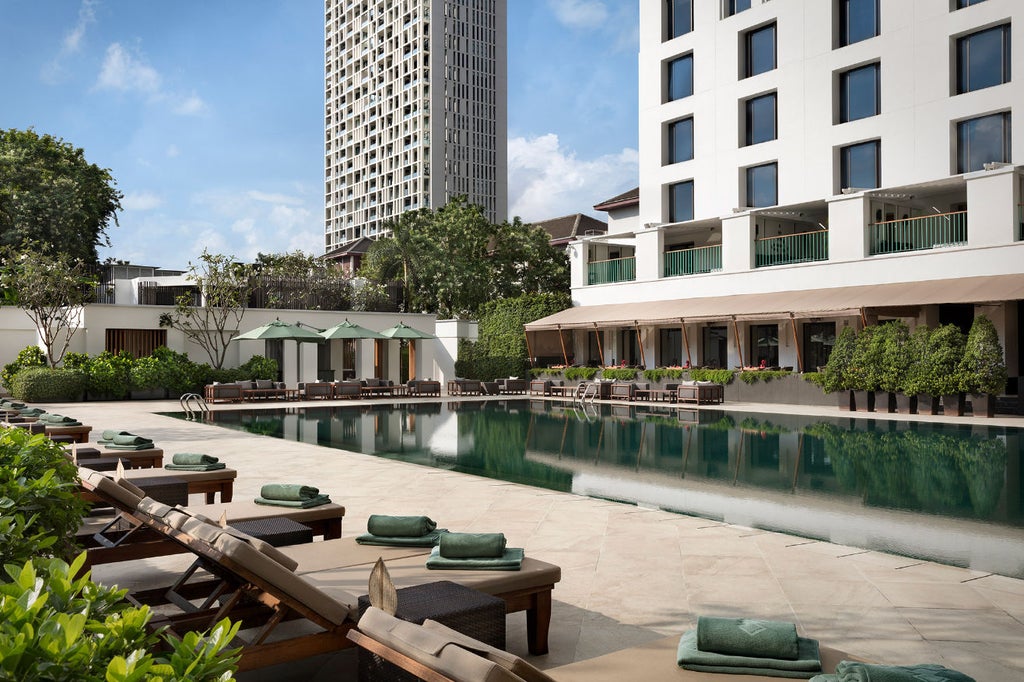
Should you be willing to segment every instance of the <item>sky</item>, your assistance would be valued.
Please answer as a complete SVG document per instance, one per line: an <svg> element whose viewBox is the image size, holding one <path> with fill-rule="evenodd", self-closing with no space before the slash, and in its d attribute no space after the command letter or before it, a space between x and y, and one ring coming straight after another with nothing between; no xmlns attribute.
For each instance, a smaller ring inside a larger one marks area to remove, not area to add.
<svg viewBox="0 0 1024 682"><path fill-rule="evenodd" d="M100 248L100 256L171 269L185 269L204 249L249 261L259 254L299 250L317 255L323 254L323 0L0 0L0 126L50 134L84 150L87 161L109 169L124 197L118 223L107 231L112 246ZM508 0L509 214L530 222L581 212L605 219L591 206L637 185L637 94L638 2L634 0Z"/></svg>

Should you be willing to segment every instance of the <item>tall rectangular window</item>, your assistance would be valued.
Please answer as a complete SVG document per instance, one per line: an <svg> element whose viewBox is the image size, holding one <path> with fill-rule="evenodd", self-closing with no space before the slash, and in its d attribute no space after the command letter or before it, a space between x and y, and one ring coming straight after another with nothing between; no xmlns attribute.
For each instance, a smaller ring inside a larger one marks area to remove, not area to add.
<svg viewBox="0 0 1024 682"><path fill-rule="evenodd" d="M725 16L728 17L751 8L751 0L726 0L725 7Z"/></svg>
<svg viewBox="0 0 1024 682"><path fill-rule="evenodd" d="M877 140L842 147L840 151L841 181L841 188L873 189L880 186L880 144Z"/></svg>
<svg viewBox="0 0 1024 682"><path fill-rule="evenodd" d="M687 55L668 62L667 69L667 84L666 101L673 101L693 95L693 60L692 55Z"/></svg>
<svg viewBox="0 0 1024 682"><path fill-rule="evenodd" d="M776 92L765 95L749 99L745 103L745 145L751 145L777 139L777 111Z"/></svg>
<svg viewBox="0 0 1024 682"><path fill-rule="evenodd" d="M745 66L744 77L749 77L772 70L776 68L776 24L771 24L761 28L753 30L745 34Z"/></svg>
<svg viewBox="0 0 1024 682"><path fill-rule="evenodd" d="M880 65L876 63L846 71L840 74L840 112L839 121L843 123L876 115L880 113Z"/></svg>
<svg viewBox="0 0 1024 682"><path fill-rule="evenodd" d="M879 0L839 0L839 12L840 30L839 43L841 47L877 36L880 32L879 7Z"/></svg>
<svg viewBox="0 0 1024 682"><path fill-rule="evenodd" d="M746 207L760 207L773 206L778 203L777 194L777 162L746 168Z"/></svg>
<svg viewBox="0 0 1024 682"><path fill-rule="evenodd" d="M973 118L957 124L957 173L964 173L983 169L985 163L994 162L1002 162L1009 163L1011 158L1011 121L1010 112Z"/></svg>
<svg viewBox="0 0 1024 682"><path fill-rule="evenodd" d="M979 4L985 0L957 0L956 9L962 9L974 5Z"/></svg>
<svg viewBox="0 0 1024 682"><path fill-rule="evenodd" d="M667 164L673 164L693 159L693 118L691 117L670 123L668 127L668 155Z"/></svg>
<svg viewBox="0 0 1024 682"><path fill-rule="evenodd" d="M1010 25L1006 24L974 33L957 39L956 49L957 67L957 94L973 91L1009 82L1011 77L1010 54Z"/></svg>
<svg viewBox="0 0 1024 682"><path fill-rule="evenodd" d="M691 32L693 28L692 11L692 0L665 0L665 18L666 24L665 39L670 40L681 36Z"/></svg>
<svg viewBox="0 0 1024 682"><path fill-rule="evenodd" d="M669 186L669 222L681 222L693 220L694 211L693 204L694 199L693 184L693 180L676 183Z"/></svg>

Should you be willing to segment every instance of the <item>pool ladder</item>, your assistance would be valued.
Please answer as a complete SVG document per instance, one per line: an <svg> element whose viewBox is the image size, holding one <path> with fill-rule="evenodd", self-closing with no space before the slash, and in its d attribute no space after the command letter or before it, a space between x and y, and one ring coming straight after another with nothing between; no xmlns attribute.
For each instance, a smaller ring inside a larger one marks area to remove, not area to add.
<svg viewBox="0 0 1024 682"><path fill-rule="evenodd" d="M579 384L574 395L574 402L578 402L582 405L589 401L592 404L599 395L599 388L597 382L584 382Z"/></svg>
<svg viewBox="0 0 1024 682"><path fill-rule="evenodd" d="M210 408L202 395L195 393L185 393L179 399L179 403L186 416L186 420L198 420L203 418L211 412Z"/></svg>

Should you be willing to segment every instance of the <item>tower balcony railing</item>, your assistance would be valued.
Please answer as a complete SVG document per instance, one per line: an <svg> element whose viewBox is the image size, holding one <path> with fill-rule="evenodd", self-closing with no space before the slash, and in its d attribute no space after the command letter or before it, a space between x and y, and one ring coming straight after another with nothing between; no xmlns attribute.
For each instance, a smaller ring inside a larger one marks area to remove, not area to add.
<svg viewBox="0 0 1024 682"><path fill-rule="evenodd" d="M692 248L666 252L663 258L663 277L670 277L700 274L722 270L722 245L709 246Z"/></svg>
<svg viewBox="0 0 1024 682"><path fill-rule="evenodd" d="M819 231L755 239L755 268L776 266L780 265L828 260L828 230Z"/></svg>
<svg viewBox="0 0 1024 682"><path fill-rule="evenodd" d="M874 223L869 225L870 255L876 255L965 245L967 241L967 211L948 213Z"/></svg>
<svg viewBox="0 0 1024 682"><path fill-rule="evenodd" d="M634 281L636 277L635 268L635 257L628 257L588 263L588 285L604 284L628 281Z"/></svg>

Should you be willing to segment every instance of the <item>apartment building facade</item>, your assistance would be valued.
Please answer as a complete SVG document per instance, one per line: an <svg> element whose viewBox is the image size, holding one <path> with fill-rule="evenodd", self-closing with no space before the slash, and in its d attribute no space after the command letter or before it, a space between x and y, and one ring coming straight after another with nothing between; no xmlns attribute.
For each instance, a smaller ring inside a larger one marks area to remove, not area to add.
<svg viewBox="0 0 1024 682"><path fill-rule="evenodd" d="M1011 378L1020 372L1018 300L1024 299L1024 215L1022 209L1023 122L1020 51L1011 36L1024 24L1024 4L1013 0L640 0L639 72L640 203L609 212L609 235L579 240L570 246L574 308L528 325L528 331L571 330L576 361L664 366L678 364L730 367L766 364L810 371L825 362L838 328L899 318L911 325L954 322L966 328L976 314L985 313L999 328Z"/></svg>
<svg viewBox="0 0 1024 682"><path fill-rule="evenodd" d="M505 221L507 210L507 91L506 0L325 0L325 250L328 254L360 238L375 239L387 233L386 223L408 210L442 207L452 196L464 195L483 207L490 221Z"/></svg>

